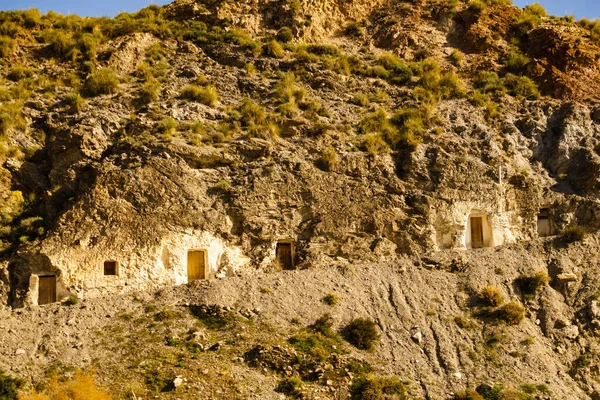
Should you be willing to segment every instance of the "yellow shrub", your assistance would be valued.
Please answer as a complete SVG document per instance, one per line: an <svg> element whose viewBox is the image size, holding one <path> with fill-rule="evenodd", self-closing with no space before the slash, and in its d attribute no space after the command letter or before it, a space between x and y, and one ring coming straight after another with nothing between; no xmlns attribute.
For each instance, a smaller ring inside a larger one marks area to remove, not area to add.
<svg viewBox="0 0 600 400"><path fill-rule="evenodd" d="M26 393L21 393L18 398L20 400L113 400L108 392L98 387L93 376L87 372L77 371L73 379L63 382L54 376L50 381L42 392L33 391Z"/></svg>

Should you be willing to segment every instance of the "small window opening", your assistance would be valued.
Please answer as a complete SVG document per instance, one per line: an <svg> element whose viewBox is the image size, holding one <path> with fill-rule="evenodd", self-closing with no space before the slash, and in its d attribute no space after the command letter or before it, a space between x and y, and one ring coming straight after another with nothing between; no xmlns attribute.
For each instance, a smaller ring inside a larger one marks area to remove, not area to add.
<svg viewBox="0 0 600 400"><path fill-rule="evenodd" d="M105 261L104 264L104 275L107 276L113 276L117 275L117 262L115 261Z"/></svg>

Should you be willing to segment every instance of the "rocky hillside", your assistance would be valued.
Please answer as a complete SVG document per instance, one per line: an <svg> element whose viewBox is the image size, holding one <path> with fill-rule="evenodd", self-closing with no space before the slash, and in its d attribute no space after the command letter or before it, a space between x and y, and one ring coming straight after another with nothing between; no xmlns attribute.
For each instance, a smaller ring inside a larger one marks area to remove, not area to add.
<svg viewBox="0 0 600 400"><path fill-rule="evenodd" d="M42 391L78 369L86 369L115 398L277 398L281 395L310 398L352 398L503 399L600 399L598 277L597 264L600 183L599 22L548 16L538 4L519 9L506 0L319 1L253 0L245 2L181 0L110 19L41 14L35 10L0 13L0 298L6 307L0 323L0 368ZM378 338L372 346L357 345L349 328L357 317L367 333L373 320ZM203 251L205 281L190 282L189 251ZM290 245L291 265L281 265L277 245ZM42 300L44 276L54 279L51 301Z"/></svg>

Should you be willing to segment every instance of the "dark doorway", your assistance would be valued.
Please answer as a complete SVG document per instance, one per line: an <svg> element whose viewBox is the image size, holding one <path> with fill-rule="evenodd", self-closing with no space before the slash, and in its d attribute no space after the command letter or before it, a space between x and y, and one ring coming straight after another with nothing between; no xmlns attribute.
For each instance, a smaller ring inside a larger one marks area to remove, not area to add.
<svg viewBox="0 0 600 400"><path fill-rule="evenodd" d="M484 247L483 230L483 217L471 217L471 244L472 248L480 248Z"/></svg>
<svg viewBox="0 0 600 400"><path fill-rule="evenodd" d="M276 249L276 259L279 264L283 270L293 270L294 268L292 243L278 243Z"/></svg>

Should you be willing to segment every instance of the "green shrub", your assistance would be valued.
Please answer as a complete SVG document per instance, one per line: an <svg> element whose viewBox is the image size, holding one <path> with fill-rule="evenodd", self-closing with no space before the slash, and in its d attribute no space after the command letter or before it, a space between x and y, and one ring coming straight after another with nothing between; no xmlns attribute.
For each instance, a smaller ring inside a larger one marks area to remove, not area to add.
<svg viewBox="0 0 600 400"><path fill-rule="evenodd" d="M581 27L588 30L589 31L590 39L594 41L600 41L600 20L589 20L585 18L582 18L578 23Z"/></svg>
<svg viewBox="0 0 600 400"><path fill-rule="evenodd" d="M504 300L502 295L499 289L494 286L488 285L482 289L478 295L478 298L480 302L488 306L496 307L501 305Z"/></svg>
<svg viewBox="0 0 600 400"><path fill-rule="evenodd" d="M538 26L541 22L542 18L547 16L546 10L539 3L535 3L526 6L522 13L518 16L515 22L515 30L518 35L523 35Z"/></svg>
<svg viewBox="0 0 600 400"><path fill-rule="evenodd" d="M481 385L476 388L477 393L481 395L486 400L498 400L499 397L504 388L503 387L502 385L495 385L491 387L487 385Z"/></svg>
<svg viewBox="0 0 600 400"><path fill-rule="evenodd" d="M264 108L247 97L242 100L242 103L240 107L241 121L245 126L255 125L262 124L266 121L266 113Z"/></svg>
<svg viewBox="0 0 600 400"><path fill-rule="evenodd" d="M47 46L47 51L49 52L49 56L59 59L64 60L68 58L72 58L76 43L72 36L68 33L62 30L58 29L42 33L42 37Z"/></svg>
<svg viewBox="0 0 600 400"><path fill-rule="evenodd" d="M22 102L18 102L6 103L0 103L0 135L6 135L10 129L16 128L17 129L25 129L26 123L22 113Z"/></svg>
<svg viewBox="0 0 600 400"><path fill-rule="evenodd" d="M85 105L85 101L79 93L74 92L67 95L64 99L64 103L66 107L66 111L71 114L75 114L81 112Z"/></svg>
<svg viewBox="0 0 600 400"><path fill-rule="evenodd" d="M351 396L351 400L370 400L391 399L406 400L406 390L401 380L397 377L375 377L371 375L357 377L353 382L350 388Z"/></svg>
<svg viewBox="0 0 600 400"><path fill-rule="evenodd" d="M363 30L362 25L358 22L354 21L347 24L344 29L344 34L348 36L355 37L361 37L363 34Z"/></svg>
<svg viewBox="0 0 600 400"><path fill-rule="evenodd" d="M334 306L338 304L340 300L339 297L332 293L330 293L326 295L322 300L324 303L330 306Z"/></svg>
<svg viewBox="0 0 600 400"><path fill-rule="evenodd" d="M578 225L573 225L575 226L570 226L562 230L561 235L562 239L567 243L571 243L583 240L586 236L586 232L584 228Z"/></svg>
<svg viewBox="0 0 600 400"><path fill-rule="evenodd" d="M22 387L23 383L20 379L13 378L7 375L4 371L0 369L0 399L5 400L17 400L18 389Z"/></svg>
<svg viewBox="0 0 600 400"><path fill-rule="evenodd" d="M431 108L424 106L423 107L415 108L410 107L399 110L392 118L394 125L398 127L398 134L396 137L387 139L388 143L397 149L404 149L415 150L419 144L421 136L426 132L431 123Z"/></svg>
<svg viewBox="0 0 600 400"><path fill-rule="evenodd" d="M275 93L277 97L281 103L288 103L290 102L297 103L302 101L306 95L306 92L302 88L298 88L296 84L296 80L295 76L293 72L288 72L283 75L281 79L278 83L275 88Z"/></svg>
<svg viewBox="0 0 600 400"><path fill-rule="evenodd" d="M379 335L377 331L376 324L372 320L364 318L355 318L349 322L343 330L343 334L345 339L356 347L363 350L370 350L379 339Z"/></svg>
<svg viewBox="0 0 600 400"><path fill-rule="evenodd" d="M65 300L63 304L69 306L75 305L78 304L79 300L76 296L71 296L66 300Z"/></svg>
<svg viewBox="0 0 600 400"><path fill-rule="evenodd" d="M476 75L474 80L475 86L482 93L503 93L505 89L502 81L498 75L494 72L490 71L479 71Z"/></svg>
<svg viewBox="0 0 600 400"><path fill-rule="evenodd" d="M516 302L509 302L499 309L495 311L496 318L505 322L510 325L518 325L524 318L524 313L525 309L522 305Z"/></svg>
<svg viewBox="0 0 600 400"><path fill-rule="evenodd" d="M454 396L454 400L486 400L485 398L476 391L472 389L467 389L464 391L457 391Z"/></svg>
<svg viewBox="0 0 600 400"><path fill-rule="evenodd" d="M0 35L15 38L17 37L21 30L21 28L19 25L12 21L4 20L0 25Z"/></svg>
<svg viewBox="0 0 600 400"><path fill-rule="evenodd" d="M251 138L253 137L260 138L267 140L271 140L279 136L281 131L280 126L273 122L269 122L264 124L258 125L253 125L249 126L248 131L248 137Z"/></svg>
<svg viewBox="0 0 600 400"><path fill-rule="evenodd" d="M427 59L412 64L412 68L420 78L418 82L419 86L413 92L413 97L417 100L429 103L434 103L438 101L453 98L459 98L464 96L466 92L463 81L452 71L446 72L442 72L439 63L434 59Z"/></svg>
<svg viewBox="0 0 600 400"><path fill-rule="evenodd" d="M289 397L294 399L299 398L304 398L304 394L302 390L302 380L297 375L292 377L286 377L280 381L275 389L276 392L284 394Z"/></svg>
<svg viewBox="0 0 600 400"><path fill-rule="evenodd" d="M231 187L231 184L227 181L223 180L216 183L213 188L218 191L226 193L230 191Z"/></svg>
<svg viewBox="0 0 600 400"><path fill-rule="evenodd" d="M310 53L321 56L338 56L341 54L339 49L336 47L331 45L315 44L311 44L306 47L306 50Z"/></svg>
<svg viewBox="0 0 600 400"><path fill-rule="evenodd" d="M120 82L119 78L113 70L105 68L93 73L85 80L82 88L82 92L85 96L92 97L109 94L113 94L117 92L119 88Z"/></svg>
<svg viewBox="0 0 600 400"><path fill-rule="evenodd" d="M282 58L284 55L284 51L283 47L279 42L275 40L272 40L262 47L263 53L265 55L271 57L278 58Z"/></svg>
<svg viewBox="0 0 600 400"><path fill-rule="evenodd" d="M326 313L320 317L312 324L308 328L309 330L314 332L319 333L327 337L335 337L337 336L332 329L333 324L333 320L330 314Z"/></svg>
<svg viewBox="0 0 600 400"><path fill-rule="evenodd" d="M189 85L183 89L180 95L180 98L199 102L205 105L213 107L215 106L218 100L218 94L217 90L215 86L200 87L195 85Z"/></svg>
<svg viewBox="0 0 600 400"><path fill-rule="evenodd" d="M332 147L328 147L328 148L321 152L321 154L317 161L317 164L319 168L325 171L331 171L337 163L337 153Z"/></svg>
<svg viewBox="0 0 600 400"><path fill-rule="evenodd" d="M340 343L340 337L332 330L333 320L329 314L324 314L304 330L287 341L294 346L297 350L310 355L321 361L325 361L333 353L339 353Z"/></svg>
<svg viewBox="0 0 600 400"><path fill-rule="evenodd" d="M377 62L381 67L385 68L385 72L379 72L376 70L371 70L371 73L388 80L392 83L400 85L409 81L413 77L413 72L402 59L391 53L384 53L379 58Z"/></svg>
<svg viewBox="0 0 600 400"><path fill-rule="evenodd" d="M380 56L377 62L381 65L387 70L391 71L399 67L404 66L405 66L405 63L399 57L392 53L388 52L386 52Z"/></svg>
<svg viewBox="0 0 600 400"><path fill-rule="evenodd" d="M487 6L487 4L482 0L471 0L468 4L468 10L474 13L479 13L483 11Z"/></svg>
<svg viewBox="0 0 600 400"><path fill-rule="evenodd" d="M461 316L456 316L454 319L454 321L457 325L458 326L463 329L469 329L473 328L473 323L469 320Z"/></svg>
<svg viewBox="0 0 600 400"><path fill-rule="evenodd" d="M460 51L456 49L454 49L450 56L449 56L452 62L456 67L460 67L462 65L464 58L464 54Z"/></svg>
<svg viewBox="0 0 600 400"><path fill-rule="evenodd" d="M369 105L370 101L369 96L361 93L356 95L352 98L350 102L355 105L364 107Z"/></svg>
<svg viewBox="0 0 600 400"><path fill-rule="evenodd" d="M2 36L0 36L0 57L4 58L8 57L14 53L16 45L14 40L8 37Z"/></svg>
<svg viewBox="0 0 600 400"><path fill-rule="evenodd" d="M375 133L371 133L364 136L359 144L359 148L373 156L375 155L384 153L389 151L389 147L386 141L382 138L380 134Z"/></svg>
<svg viewBox="0 0 600 400"><path fill-rule="evenodd" d="M148 79L144 84L140 90L140 99L144 104L148 104L154 102L156 102L159 98L159 91L161 86L159 81L155 79Z"/></svg>
<svg viewBox="0 0 600 400"><path fill-rule="evenodd" d="M394 137L397 133L397 129L391 122L385 110L379 108L373 113L369 114L361 119L357 126L357 129L360 134L365 134L376 133L381 134L385 137Z"/></svg>
<svg viewBox="0 0 600 400"><path fill-rule="evenodd" d="M532 275L520 275L515 281L516 285L517 285L524 295L528 295L531 296L536 294L540 289L544 285L550 281L550 277L548 275L545 271L539 271Z"/></svg>
<svg viewBox="0 0 600 400"><path fill-rule="evenodd" d="M504 54L501 60L504 65L508 71L512 72L517 73L524 71L530 62L530 58L525 55L516 47L512 47L508 52Z"/></svg>
<svg viewBox="0 0 600 400"><path fill-rule="evenodd" d="M535 82L529 78L524 76L516 76L511 74L507 74L504 78L504 84L508 90L510 94L516 97L523 97L529 100L535 100L540 97L540 93L538 88Z"/></svg>
<svg viewBox="0 0 600 400"><path fill-rule="evenodd" d="M34 75L34 71L30 68L18 65L10 69L10 70L7 75L7 79L8 79L12 81L17 82L23 79L32 77Z"/></svg>
<svg viewBox="0 0 600 400"><path fill-rule="evenodd" d="M169 117L158 122L156 126L158 132L162 134L166 139L176 133L178 126L177 122L173 119L173 118Z"/></svg>
<svg viewBox="0 0 600 400"><path fill-rule="evenodd" d="M278 32L276 37L279 42L284 43L288 43L290 42L295 38L291 29L287 27L282 27Z"/></svg>

